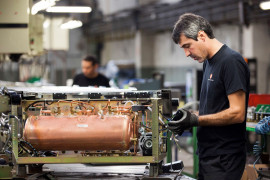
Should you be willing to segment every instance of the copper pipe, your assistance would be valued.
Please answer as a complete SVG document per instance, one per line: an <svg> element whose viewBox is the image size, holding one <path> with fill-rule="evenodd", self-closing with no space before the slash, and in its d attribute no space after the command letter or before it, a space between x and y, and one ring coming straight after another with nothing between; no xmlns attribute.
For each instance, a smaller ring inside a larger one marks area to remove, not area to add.
<svg viewBox="0 0 270 180"><path fill-rule="evenodd" d="M99 115L92 115L88 116L32 116L28 118L25 127L24 132L24 136L25 140L32 144L37 150L129 150L131 142L131 138L133 138L133 128L130 116L125 115L119 116L116 115L112 116L108 116L104 115L104 119L100 119Z"/></svg>
<svg viewBox="0 0 270 180"><path fill-rule="evenodd" d="M145 115L146 117L145 118L146 126L148 126L147 117L147 111L145 111Z"/></svg>
<svg viewBox="0 0 270 180"><path fill-rule="evenodd" d="M136 131L137 127L137 116L135 116L134 120L134 124L133 128L134 126L133 131L134 129L133 133L133 137L136 138L137 138L136 133L137 135ZM134 141L134 155L138 154L137 153L137 141Z"/></svg>

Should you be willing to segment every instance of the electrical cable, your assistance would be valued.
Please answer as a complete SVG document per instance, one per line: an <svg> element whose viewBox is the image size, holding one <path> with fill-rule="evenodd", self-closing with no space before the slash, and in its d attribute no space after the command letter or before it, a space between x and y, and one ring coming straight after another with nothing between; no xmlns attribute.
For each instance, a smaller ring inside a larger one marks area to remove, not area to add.
<svg viewBox="0 0 270 180"><path fill-rule="evenodd" d="M142 126L151 130L153 129L143 124L140 125Z"/></svg>
<svg viewBox="0 0 270 180"><path fill-rule="evenodd" d="M160 112L159 112L162 116L164 118L168 121L171 121L172 119L167 117L163 114Z"/></svg>
<svg viewBox="0 0 270 180"><path fill-rule="evenodd" d="M44 101L36 101L27 106L24 110L26 111L32 106L38 103L45 103L43 104L47 103L45 104L50 105L54 102L57 102L57 100L46 100ZM50 104L48 104L49 102L53 102Z"/></svg>
<svg viewBox="0 0 270 180"><path fill-rule="evenodd" d="M26 152L32 155L32 154L33 154L35 155L33 156L38 156L38 153L36 149L28 142L24 140L21 140L19 143L19 144ZM34 152L31 154L31 153L30 153L26 150L25 149L22 144L22 142L28 145L33 151Z"/></svg>
<svg viewBox="0 0 270 180"><path fill-rule="evenodd" d="M180 108L184 109L187 109L193 106L194 105L199 105L200 102L198 101L194 101L186 103L183 107Z"/></svg>
<svg viewBox="0 0 270 180"><path fill-rule="evenodd" d="M253 167L256 171L258 173L258 177L257 180L259 180L264 177L266 178L270 178L270 176L268 175L266 175L261 172L257 169L255 165L256 165L256 164L259 160L261 157L263 150L265 147L266 142L265 144L266 135L264 135L263 137L262 135L263 141L262 147L261 145L260 147L260 142L256 141L255 145L253 147L253 153L256 159L254 162Z"/></svg>
<svg viewBox="0 0 270 180"><path fill-rule="evenodd" d="M142 124L145 125L144 119L145 117L143 111L142 113Z"/></svg>

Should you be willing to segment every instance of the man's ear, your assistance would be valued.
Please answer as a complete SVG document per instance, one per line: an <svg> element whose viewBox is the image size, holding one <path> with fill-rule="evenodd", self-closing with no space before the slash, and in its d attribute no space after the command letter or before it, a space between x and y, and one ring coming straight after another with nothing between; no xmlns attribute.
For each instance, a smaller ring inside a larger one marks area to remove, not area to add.
<svg viewBox="0 0 270 180"><path fill-rule="evenodd" d="M203 31L199 31L198 34L198 41L199 39L202 40L204 42L205 42L207 34L206 36L206 33Z"/></svg>

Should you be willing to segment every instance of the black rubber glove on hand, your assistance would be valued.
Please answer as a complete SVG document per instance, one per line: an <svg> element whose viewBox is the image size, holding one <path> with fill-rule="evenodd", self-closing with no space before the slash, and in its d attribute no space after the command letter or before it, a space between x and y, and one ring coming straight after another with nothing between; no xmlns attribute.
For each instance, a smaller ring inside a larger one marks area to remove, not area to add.
<svg viewBox="0 0 270 180"><path fill-rule="evenodd" d="M173 116L172 120L168 122L168 129L172 131L175 134L177 134L181 136L184 131L185 130L190 128L194 126L198 126L198 116L195 115L184 109L179 109Z"/></svg>

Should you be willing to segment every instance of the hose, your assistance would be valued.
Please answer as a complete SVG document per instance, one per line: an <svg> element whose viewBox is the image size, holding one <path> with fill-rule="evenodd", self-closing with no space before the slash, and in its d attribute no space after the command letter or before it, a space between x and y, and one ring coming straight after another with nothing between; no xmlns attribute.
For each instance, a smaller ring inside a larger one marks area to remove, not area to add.
<svg viewBox="0 0 270 180"><path fill-rule="evenodd" d="M32 155L34 154L34 156L38 156L38 153L36 149L28 142L24 140L22 140L19 142L19 146L25 151L29 154ZM23 144L24 142L26 144L32 149L33 153L30 152L26 149L25 148Z"/></svg>
<svg viewBox="0 0 270 180"><path fill-rule="evenodd" d="M187 103L182 107L180 108L184 109L188 109L188 108L193 106L194 105L199 105L199 101L193 101L188 103Z"/></svg>
<svg viewBox="0 0 270 180"><path fill-rule="evenodd" d="M265 144L266 135L264 135L263 137L262 135L263 141L262 147L261 145L260 147L260 142L258 141L256 141L255 145L253 147L253 153L256 159L253 165L253 167L256 171L258 173L258 177L257 180L259 180L265 177L266 178L270 178L270 176L268 175L266 175L261 172L257 169L255 165L256 165L256 164L259 160L260 158L266 143Z"/></svg>

